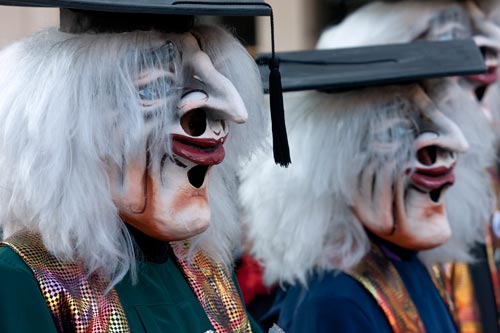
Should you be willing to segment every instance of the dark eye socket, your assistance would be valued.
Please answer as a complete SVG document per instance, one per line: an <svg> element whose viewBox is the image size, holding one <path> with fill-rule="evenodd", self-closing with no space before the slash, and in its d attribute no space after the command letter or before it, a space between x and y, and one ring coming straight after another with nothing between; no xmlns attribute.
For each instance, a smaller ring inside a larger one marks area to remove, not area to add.
<svg viewBox="0 0 500 333"><path fill-rule="evenodd" d="M186 133L194 137L201 136L206 130L207 123L207 119L205 110L201 109L195 109L188 112L182 116L180 122L183 129Z"/></svg>

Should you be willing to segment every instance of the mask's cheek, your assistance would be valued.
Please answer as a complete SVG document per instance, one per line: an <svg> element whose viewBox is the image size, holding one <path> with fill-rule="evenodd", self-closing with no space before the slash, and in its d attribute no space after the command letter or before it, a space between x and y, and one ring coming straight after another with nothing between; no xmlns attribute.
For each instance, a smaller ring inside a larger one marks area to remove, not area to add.
<svg viewBox="0 0 500 333"><path fill-rule="evenodd" d="M110 169L110 177L112 181L113 200L123 221L131 225L147 235L159 240L172 241L188 239L206 230L210 221L210 210L206 187L207 179L199 189L190 184L187 174L189 167L183 167L179 166L168 158L161 160L148 161L144 155L144 159L138 158L130 159L128 164L124 168L123 174L119 174L117 167Z"/></svg>
<svg viewBox="0 0 500 333"><path fill-rule="evenodd" d="M377 162L372 162L364 169L359 178L358 185L358 190L354 200L353 211L356 216L363 225L366 228L376 235L390 235L393 231L394 226L393 205L393 197L392 178L390 168L382 168Z"/></svg>

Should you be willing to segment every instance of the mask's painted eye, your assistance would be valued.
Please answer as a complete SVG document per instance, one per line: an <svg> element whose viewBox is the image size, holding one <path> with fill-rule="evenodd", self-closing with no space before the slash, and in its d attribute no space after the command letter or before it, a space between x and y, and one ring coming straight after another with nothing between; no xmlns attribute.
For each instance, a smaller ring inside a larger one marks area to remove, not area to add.
<svg viewBox="0 0 500 333"><path fill-rule="evenodd" d="M141 99L146 100L152 100L157 99L159 98L158 94L159 95L157 91L155 93L155 89L149 85L147 85L141 88L138 92Z"/></svg>
<svg viewBox="0 0 500 333"><path fill-rule="evenodd" d="M200 136L206 131L207 123L206 112L202 109L195 109L188 112L181 117L181 126L187 134L195 137Z"/></svg>
<svg viewBox="0 0 500 333"><path fill-rule="evenodd" d="M162 98L170 94L174 83L172 79L168 77L163 77L150 82L145 85L138 87L138 91L139 97L143 100L157 100Z"/></svg>
<svg viewBox="0 0 500 333"><path fill-rule="evenodd" d="M379 143L393 143L398 142L407 137L415 137L416 135L415 130L411 123L407 121L401 120L394 121L388 121L385 127L380 128L380 129L372 134L372 141L375 141Z"/></svg>

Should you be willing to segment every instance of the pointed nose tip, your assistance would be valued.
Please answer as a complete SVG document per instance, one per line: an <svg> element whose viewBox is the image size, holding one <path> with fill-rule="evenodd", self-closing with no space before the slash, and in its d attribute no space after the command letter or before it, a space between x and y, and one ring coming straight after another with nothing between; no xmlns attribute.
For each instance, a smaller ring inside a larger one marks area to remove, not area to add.
<svg viewBox="0 0 500 333"><path fill-rule="evenodd" d="M217 72L214 72L211 78L212 87L215 87L209 92L210 97L207 101L207 107L213 111L219 119L230 121L241 124L246 122L248 119L247 109L239 92L230 80Z"/></svg>
<svg viewBox="0 0 500 333"><path fill-rule="evenodd" d="M463 139L457 146L456 151L462 153L466 152L469 148L470 146L469 144L463 135L462 134Z"/></svg>
<svg viewBox="0 0 500 333"><path fill-rule="evenodd" d="M234 109L231 110L231 112L224 112L228 120L232 121L239 124L245 123L248 119L248 114L245 106L238 94L238 97L239 101L235 101L234 105Z"/></svg>
<svg viewBox="0 0 500 333"><path fill-rule="evenodd" d="M469 144L464 134L457 124L453 123L449 123L449 131L445 134L443 139L445 145L443 148L449 149L451 151L455 152L462 153L466 152L469 148Z"/></svg>
<svg viewBox="0 0 500 333"><path fill-rule="evenodd" d="M210 112L208 116L213 119L217 119L235 122L236 123L242 123L246 122L248 118L247 109L239 92L231 80L220 72L214 65L211 58L204 52L198 49L192 56L191 62L192 70L199 83L201 79L200 87L205 95L206 99L197 100L198 107L202 107Z"/></svg>

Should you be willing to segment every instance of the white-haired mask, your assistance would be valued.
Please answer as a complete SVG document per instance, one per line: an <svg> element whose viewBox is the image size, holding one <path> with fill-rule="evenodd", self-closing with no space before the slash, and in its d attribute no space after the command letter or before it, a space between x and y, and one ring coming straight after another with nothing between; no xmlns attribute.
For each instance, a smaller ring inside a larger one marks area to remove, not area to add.
<svg viewBox="0 0 500 333"><path fill-rule="evenodd" d="M157 239L169 241L188 239L206 230L210 221L210 208L208 203L207 188L211 167L222 162L225 154L224 144L229 132L229 122L244 123L247 118L247 112L242 99L231 81L218 71L207 54L203 51L194 35L187 33L182 35L172 36L172 40L149 52L150 59L138 72L133 83L139 95L146 127L141 147L130 156L125 158L125 164L121 168L116 165L110 168L110 176L112 180L113 199L123 220L148 235ZM167 107L176 108L171 113L171 118L164 127L159 127L155 124ZM165 133L154 133L161 130Z"/></svg>
<svg viewBox="0 0 500 333"><path fill-rule="evenodd" d="M500 49L500 28L490 20L474 1L465 1L463 6L455 5L437 12L435 17L430 20L430 27L423 37L424 39L437 40L447 40L473 38L483 55L488 72L483 74L471 75L467 77L468 86L475 94L478 100L481 101L489 85L494 84L498 79L497 69L498 67L498 56Z"/></svg>
<svg viewBox="0 0 500 333"><path fill-rule="evenodd" d="M370 134L368 146L376 155L390 154L397 157L400 143L398 136L402 138L412 132L415 136L412 149L413 155L409 159L408 165L394 175L395 165L388 158L388 163L381 164L374 160L362 170L358 178L353 205L353 211L362 224L372 233L404 248L420 250L433 248L446 242L451 235L451 231L446 214L444 196L446 189L454 183L454 169L456 161L456 154L467 150L468 144L463 134L457 125L438 109L421 87L417 86L411 95L413 107L407 118L391 119L387 122L387 127L377 129Z"/></svg>
<svg viewBox="0 0 500 333"><path fill-rule="evenodd" d="M433 1L406 0L394 2L376 1L363 7L346 18L342 23L325 31L320 38L318 48L352 47L370 45L412 42L420 39L431 40L474 39L483 54L488 71L487 73L469 76L460 82L470 93L471 97L481 103L489 87L498 80L497 70L500 47L500 28L493 20L490 14L491 8L483 1L468 0L464 1L449 0ZM490 111L487 105L483 105L483 112L489 115Z"/></svg>
<svg viewBox="0 0 500 333"><path fill-rule="evenodd" d="M370 235L406 249L416 250L433 249L432 254L425 251L428 264L458 258L462 260L469 259L467 252L469 247L484 236L481 223L476 223L491 214L488 193L489 179L484 169L490 163L492 136L489 126L482 117L477 117L477 104L468 97L455 81L435 80L416 84L369 88L334 94L312 91L286 94L285 98L292 154L302 157L295 161L294 168L275 170L264 154L258 154L249 167L244 169L240 193L253 254L265 263L265 279L266 283L306 281L310 273L334 270L348 271L358 264L370 249Z"/></svg>

